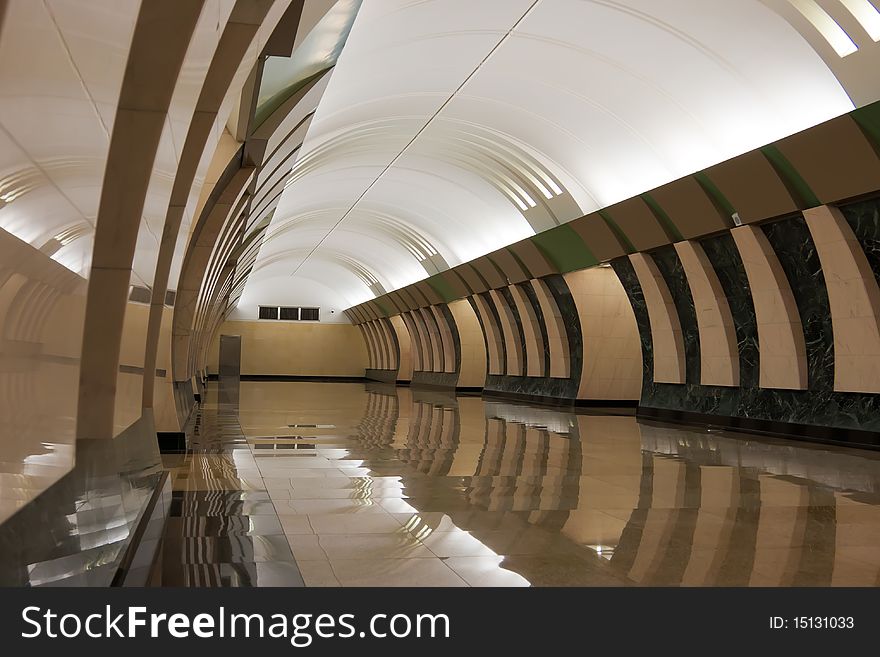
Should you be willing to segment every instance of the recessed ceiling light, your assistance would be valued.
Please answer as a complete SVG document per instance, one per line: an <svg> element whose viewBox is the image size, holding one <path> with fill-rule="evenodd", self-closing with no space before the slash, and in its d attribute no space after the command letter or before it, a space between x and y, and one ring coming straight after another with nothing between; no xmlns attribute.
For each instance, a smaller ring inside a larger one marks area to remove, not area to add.
<svg viewBox="0 0 880 657"><path fill-rule="evenodd" d="M830 14L819 6L816 0L788 0L789 4L800 12L822 36L840 57L851 55L860 49L838 23L832 18Z"/></svg>
<svg viewBox="0 0 880 657"><path fill-rule="evenodd" d="M841 58L857 52L858 48L849 36L827 12L813 0L787 0L791 5L804 16L825 39Z"/></svg>
<svg viewBox="0 0 880 657"><path fill-rule="evenodd" d="M839 0L856 19L869 35L874 42L880 41L880 11L868 0Z"/></svg>

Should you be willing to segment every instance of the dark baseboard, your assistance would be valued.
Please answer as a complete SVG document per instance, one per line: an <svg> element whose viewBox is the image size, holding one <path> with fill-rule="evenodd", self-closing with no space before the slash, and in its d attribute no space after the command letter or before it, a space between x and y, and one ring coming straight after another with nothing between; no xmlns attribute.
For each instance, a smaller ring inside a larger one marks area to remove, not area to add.
<svg viewBox="0 0 880 657"><path fill-rule="evenodd" d="M382 383L396 384L397 370L386 370L371 368L365 369L365 379Z"/></svg>
<svg viewBox="0 0 880 657"><path fill-rule="evenodd" d="M783 422L752 418L709 415L690 411L662 409L639 406L636 414L638 419L668 423L681 424L786 438L819 443L880 450L880 432Z"/></svg>
<svg viewBox="0 0 880 657"><path fill-rule="evenodd" d="M405 386L407 387L411 385L411 380L403 380L399 379L394 383L399 386Z"/></svg>
<svg viewBox="0 0 880 657"><path fill-rule="evenodd" d="M618 409L636 409L638 405L637 400L601 400L564 398L505 391L488 390L482 389L483 396L489 398L496 398L514 401L523 401L544 406L559 407L597 408Z"/></svg>
<svg viewBox="0 0 880 657"><path fill-rule="evenodd" d="M361 383L369 380L366 377L346 376L323 376L301 375L271 375L249 374L240 374L240 381L264 381L305 382L328 383L332 382L351 383ZM210 374L208 378L213 381L218 380L218 375L214 374Z"/></svg>
<svg viewBox="0 0 880 657"><path fill-rule="evenodd" d="M483 386L457 386L455 390L457 394L470 395L478 395L482 394L483 390Z"/></svg>
<svg viewBox="0 0 880 657"><path fill-rule="evenodd" d="M543 406L562 407L573 407L575 403L573 399L530 394L505 391L491 390L484 388L482 392L483 397L490 399L500 399L512 401L523 401Z"/></svg>
<svg viewBox="0 0 880 657"><path fill-rule="evenodd" d="M449 393L453 393L457 390L453 386L417 381L411 381L409 385L413 388L418 389L422 389L438 391L443 391Z"/></svg>
<svg viewBox="0 0 880 657"><path fill-rule="evenodd" d="M622 408L631 409L638 409L638 400L582 399L577 399L573 402L575 406L589 408L611 408L618 409Z"/></svg>
<svg viewBox="0 0 880 657"><path fill-rule="evenodd" d="M162 431L157 433L158 444L160 453L165 454L180 454L186 452L186 436L184 431Z"/></svg>

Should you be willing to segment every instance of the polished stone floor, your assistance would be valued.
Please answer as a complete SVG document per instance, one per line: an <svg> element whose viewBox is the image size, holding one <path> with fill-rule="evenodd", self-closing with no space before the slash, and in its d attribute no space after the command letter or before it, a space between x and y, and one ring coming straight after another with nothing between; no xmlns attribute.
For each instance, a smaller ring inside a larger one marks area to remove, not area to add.
<svg viewBox="0 0 880 657"><path fill-rule="evenodd" d="M202 586L873 586L880 584L880 467L879 453L766 438L641 423L623 411L573 411L379 384L283 382L243 382L233 395L210 383L185 455L165 457L173 475L174 503L152 584Z"/></svg>

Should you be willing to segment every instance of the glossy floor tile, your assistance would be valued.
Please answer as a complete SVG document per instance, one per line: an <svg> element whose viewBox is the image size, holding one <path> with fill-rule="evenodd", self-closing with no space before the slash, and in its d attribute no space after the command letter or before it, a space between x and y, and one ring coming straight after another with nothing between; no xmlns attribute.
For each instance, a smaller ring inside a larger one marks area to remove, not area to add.
<svg viewBox="0 0 880 657"><path fill-rule="evenodd" d="M767 438L640 423L627 414L606 415L555 409L378 384L242 382L237 407L218 403L216 384L209 388L191 450L174 468L175 495L157 584L216 585L411 586L877 586L880 578L880 459L878 453Z"/></svg>

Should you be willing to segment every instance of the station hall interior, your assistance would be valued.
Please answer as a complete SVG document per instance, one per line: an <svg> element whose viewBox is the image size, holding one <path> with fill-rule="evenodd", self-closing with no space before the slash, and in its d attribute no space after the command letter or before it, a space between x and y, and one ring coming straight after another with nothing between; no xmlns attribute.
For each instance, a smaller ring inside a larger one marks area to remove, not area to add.
<svg viewBox="0 0 880 657"><path fill-rule="evenodd" d="M403 586L647 586L880 586L880 2L872 0L0 0L0 586L296 587Z"/></svg>

